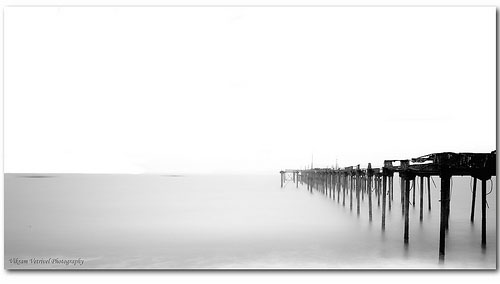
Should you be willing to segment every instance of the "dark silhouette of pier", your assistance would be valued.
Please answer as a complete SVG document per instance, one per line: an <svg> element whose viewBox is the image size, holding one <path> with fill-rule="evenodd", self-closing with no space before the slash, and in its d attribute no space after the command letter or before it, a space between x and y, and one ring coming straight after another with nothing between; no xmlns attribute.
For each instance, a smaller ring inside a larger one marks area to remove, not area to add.
<svg viewBox="0 0 500 284"><path fill-rule="evenodd" d="M471 176L473 180L472 205L470 221L474 223L474 217L477 181L481 180L481 225L481 248L486 249L486 183L492 176L496 176L496 150L490 153L455 153L447 152L430 154L416 158L400 160L385 160L382 168L372 168L370 162L366 168L360 168L360 165L341 168L315 168L300 170L281 170L281 188L287 180L293 180L297 188L299 183L307 185L307 190L312 192L314 188L345 206L346 202L346 192L349 197L349 209L353 211L353 194L356 198L356 214L360 215L360 201L364 200L365 194L368 201L368 207L369 221L372 221L373 191L378 205L382 204L382 212L381 229L385 231L386 207L390 210L394 200L393 190L394 180L394 173L398 173L401 180L401 195L402 213L404 217L404 231L403 240L405 245L409 245L409 214L410 198L412 198L411 205L415 206L417 178L420 178L419 205L419 218L421 223L423 218L424 184L427 185L428 210L431 210L431 197L430 184L431 176L439 176L441 180L440 209L439 259L444 261L445 253L445 236L449 228L450 200L450 184L452 176Z"/></svg>

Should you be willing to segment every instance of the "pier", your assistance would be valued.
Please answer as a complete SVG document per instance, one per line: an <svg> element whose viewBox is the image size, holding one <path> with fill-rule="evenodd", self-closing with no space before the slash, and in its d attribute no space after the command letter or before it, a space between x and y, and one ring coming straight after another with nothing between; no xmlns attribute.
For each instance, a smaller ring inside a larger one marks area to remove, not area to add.
<svg viewBox="0 0 500 284"><path fill-rule="evenodd" d="M385 160L381 168L372 168L371 163L365 168L361 168L360 165L341 168L314 168L301 170L295 169L280 170L282 188L287 181L292 181L297 188L299 183L307 185L307 190L311 192L316 189L346 207L346 196L348 196L349 208L352 212L355 206L356 215L360 216L360 202L367 199L369 221L372 222L373 203L377 201L377 206L382 205L381 230L385 230L386 224L386 210L390 211L394 202L394 173L398 174L401 181L401 194L402 214L404 218L404 224L403 241L405 246L409 245L410 236L409 225L409 206L416 206L417 179L419 183L419 221L423 220L424 198L427 198L428 210L431 210L431 198L430 184L432 176L438 176L441 181L440 194L439 198L440 204L439 258L442 262L445 258L446 235L449 229L450 201L450 184L453 176L469 176L473 178L473 185L470 222L474 222L477 181L481 181L481 248L486 249L486 194L486 183L492 176L496 176L496 150L490 153L458 153L446 152L430 154L415 158L398 160ZM427 189L427 196L424 196L424 184Z"/></svg>

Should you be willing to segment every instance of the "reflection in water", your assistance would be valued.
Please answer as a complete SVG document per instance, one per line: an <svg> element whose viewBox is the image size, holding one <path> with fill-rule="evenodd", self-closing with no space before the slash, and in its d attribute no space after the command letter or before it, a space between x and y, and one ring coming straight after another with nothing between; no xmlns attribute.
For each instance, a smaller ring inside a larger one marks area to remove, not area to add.
<svg viewBox="0 0 500 284"><path fill-rule="evenodd" d="M372 205L372 222L369 221L367 197L360 204L360 215L354 214L350 205L350 189L334 198L309 187L305 184L298 186L288 183L281 189L278 176L186 176L179 178L149 175L59 175L53 179L25 178L8 173L5 177L5 258L7 267L12 267L7 260L13 257L80 257L86 260L84 268L353 268L496 268L496 191L492 180L493 191L487 197L489 204L487 224L487 249L481 249L480 206L476 206L476 226L470 223L471 192L468 178L455 177L451 200L450 223L446 246L446 260L440 264L438 258L439 226L439 189L432 186L432 210L428 209L425 197L423 221L419 217L419 198L415 207L410 206L410 221L409 244L403 245L403 229L404 219L399 198L399 183L394 181L394 195L391 210L387 210L385 232L381 228L381 205L374 201ZM482 193L478 192L477 201Z"/></svg>

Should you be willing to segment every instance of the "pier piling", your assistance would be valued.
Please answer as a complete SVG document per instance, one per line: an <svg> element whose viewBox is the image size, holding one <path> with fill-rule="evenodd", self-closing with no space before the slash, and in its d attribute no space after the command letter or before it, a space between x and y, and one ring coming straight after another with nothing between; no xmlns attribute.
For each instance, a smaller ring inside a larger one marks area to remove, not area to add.
<svg viewBox="0 0 500 284"><path fill-rule="evenodd" d="M382 230L385 230L385 226L386 210L386 185L387 179L386 175L383 175L383 179L382 200Z"/></svg>
<svg viewBox="0 0 500 284"><path fill-rule="evenodd" d="M428 197L428 210L431 211L431 191L430 180L430 176L427 177L427 181Z"/></svg>
<svg viewBox="0 0 500 284"><path fill-rule="evenodd" d="M414 178L412 181L413 188L412 186L413 193L412 206L415 207L415 202L416 204L415 200L416 186L416 181Z"/></svg>
<svg viewBox="0 0 500 284"><path fill-rule="evenodd" d="M354 183L354 179L351 173L350 182L350 211L352 211L353 203L353 197Z"/></svg>
<svg viewBox="0 0 500 284"><path fill-rule="evenodd" d="M369 220L371 223L372 219L372 204L371 185L371 181L373 173L373 171L371 167L371 163L369 163L368 166L366 178L367 178L367 190L369 206Z"/></svg>
<svg viewBox="0 0 500 284"><path fill-rule="evenodd" d="M356 171L356 194L357 210L357 214L359 217L360 213L360 199L361 183L360 168L358 164Z"/></svg>
<svg viewBox="0 0 500 284"><path fill-rule="evenodd" d="M474 177L473 180L473 188L472 197L471 214L470 220L473 224L474 221L475 207L476 194L477 182L477 178Z"/></svg>
<svg viewBox="0 0 500 284"><path fill-rule="evenodd" d="M487 196L486 189L486 184L487 180L483 178L482 183L482 218L481 237L481 247L484 249L486 246L486 194Z"/></svg>
<svg viewBox="0 0 500 284"><path fill-rule="evenodd" d="M402 183L405 183L404 196L404 243L406 246L409 242L409 203L410 195L409 197L410 189L410 179L408 178L404 178Z"/></svg>
<svg viewBox="0 0 500 284"><path fill-rule="evenodd" d="M420 193L419 210L419 219L421 223L423 220L423 195L424 187L423 188L424 181L423 183L424 177L422 176L420 176Z"/></svg>
<svg viewBox="0 0 500 284"><path fill-rule="evenodd" d="M391 204L393 200L393 176L389 176L389 190L388 207L388 211L391 211Z"/></svg>
<svg viewBox="0 0 500 284"><path fill-rule="evenodd" d="M439 256L440 260L444 260L445 254L445 239L446 231L448 228L448 217L449 207L450 181L451 177L449 174L443 173L441 176L441 198L440 203L441 201L440 224L440 231L439 252Z"/></svg>

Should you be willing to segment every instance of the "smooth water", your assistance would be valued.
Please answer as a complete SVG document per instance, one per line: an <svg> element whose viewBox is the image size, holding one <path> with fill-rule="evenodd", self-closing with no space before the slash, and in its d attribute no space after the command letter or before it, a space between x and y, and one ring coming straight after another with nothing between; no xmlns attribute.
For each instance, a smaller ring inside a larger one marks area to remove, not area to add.
<svg viewBox="0 0 500 284"><path fill-rule="evenodd" d="M356 215L356 199L351 212L347 196L345 205L317 191L308 192L305 184L298 187L289 181L280 189L280 175L264 176L215 176L104 175L67 174L42 176L38 175L5 174L5 268L158 268L187 269L204 268L257 268L272 269L289 268L346 269L379 268L409 269L462 268L496 269L496 179L488 180L487 211L487 249L481 249L481 187L478 181L475 224L470 223L471 190L470 177L453 177L450 222L444 263L438 262L439 224L439 178L433 178L437 188L431 182L432 210L428 211L426 190L424 197L424 221L419 223L419 190L415 207L410 206L410 242L408 247L403 246L403 220L399 191L399 178L394 177L394 202L387 216L385 233L381 229L381 208L377 204L377 198L373 195L373 222L368 221L368 199L366 195L361 205L360 217ZM85 260L83 265L49 263L45 264L22 263L30 259L79 259Z"/></svg>

